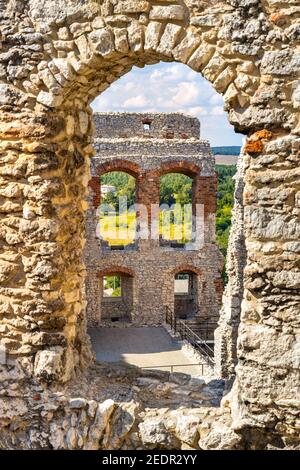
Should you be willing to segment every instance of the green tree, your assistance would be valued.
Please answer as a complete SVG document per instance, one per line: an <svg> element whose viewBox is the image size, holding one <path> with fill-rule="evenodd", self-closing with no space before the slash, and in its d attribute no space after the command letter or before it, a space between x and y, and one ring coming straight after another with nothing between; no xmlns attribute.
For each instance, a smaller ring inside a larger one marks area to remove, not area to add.
<svg viewBox="0 0 300 470"><path fill-rule="evenodd" d="M134 177L124 172L109 172L101 177L101 185L110 185L115 187L115 192L109 192L107 195L103 196L101 201L102 203L110 205L114 207L115 211L119 212L119 197L127 197L127 209L136 203L136 181Z"/></svg>
<svg viewBox="0 0 300 470"><path fill-rule="evenodd" d="M135 204L136 200L136 183L135 178L131 177L129 178L128 178L127 182L123 188L117 191L118 198L119 197L127 197L127 208L128 208Z"/></svg>
<svg viewBox="0 0 300 470"><path fill-rule="evenodd" d="M161 177L160 182L160 204L167 204L171 206L176 203L181 204L187 204L192 202L192 179L187 176L180 174L171 173Z"/></svg>
<svg viewBox="0 0 300 470"><path fill-rule="evenodd" d="M220 249L224 256L227 257L228 242L231 224L232 212L234 201L234 181L233 177L236 172L236 166L234 165L229 166L223 165L217 165L216 169L218 176L217 208L216 217L216 222L217 242ZM223 280L227 283L227 274L224 267L223 276Z"/></svg>

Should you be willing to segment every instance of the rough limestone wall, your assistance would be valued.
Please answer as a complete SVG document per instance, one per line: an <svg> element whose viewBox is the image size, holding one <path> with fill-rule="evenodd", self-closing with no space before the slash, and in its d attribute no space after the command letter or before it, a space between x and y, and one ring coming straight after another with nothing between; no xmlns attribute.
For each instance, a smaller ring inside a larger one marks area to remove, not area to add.
<svg viewBox="0 0 300 470"><path fill-rule="evenodd" d="M94 116L95 130L96 128L95 136L100 139L126 138L130 139L134 137L156 139L199 139L200 135L200 123L198 119L179 113L100 113L96 112ZM144 124L148 124L149 128L145 131Z"/></svg>
<svg viewBox="0 0 300 470"><path fill-rule="evenodd" d="M0 449L47 449L86 450L181 449L185 450L228 449L241 449L243 445L241 437L230 429L230 414L226 405L222 412L219 406L224 389L224 382L220 380L195 378L183 373L171 373L164 371L149 371L122 364L114 365L105 364L91 367L85 374L81 374L67 387L50 390L27 381L24 377L22 397L11 396L9 400L5 397L1 399L0 436ZM6 387L13 389L13 381L9 382Z"/></svg>
<svg viewBox="0 0 300 470"><path fill-rule="evenodd" d="M234 207L232 214L232 226L229 239L226 268L228 275L228 281L223 296L218 328L215 332L215 353L216 369L219 376L227 378L234 376L237 362L237 347L238 329L241 317L241 306L243 298L244 286L244 270L246 263L246 252L244 234L244 209L243 204L245 168L247 158L245 154L241 153L238 159L237 168L237 172L234 178L235 182Z"/></svg>
<svg viewBox="0 0 300 470"><path fill-rule="evenodd" d="M76 369L86 366L90 358L85 328L84 267L83 262L85 194L89 178L88 161L93 151L90 137L92 132L90 102L135 65L153 64L161 60L182 62L204 75L223 96L231 123L248 137L244 150L249 162L245 175L244 206L244 226L247 255L241 318L238 339L238 356L237 377L231 398L232 427L244 435L248 446L266 447L267 440L274 446L299 446L299 222L299 49L299 15L298 0L279 1L275 0L173 1L160 3L150 1L80 0L12 0L0 3L1 26L0 85L1 123L0 127L1 151L0 209L1 219L0 337L13 363L1 369L1 382L14 381L11 388L2 388L1 406L10 397L23 397L24 386L18 387L22 374L52 384L70 379ZM11 399L6 423L16 420Z"/></svg>

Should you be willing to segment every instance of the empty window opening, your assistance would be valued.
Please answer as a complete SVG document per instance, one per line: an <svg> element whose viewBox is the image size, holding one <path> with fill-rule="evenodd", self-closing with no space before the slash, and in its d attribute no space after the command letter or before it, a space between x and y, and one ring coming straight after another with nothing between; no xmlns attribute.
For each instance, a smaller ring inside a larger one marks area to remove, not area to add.
<svg viewBox="0 0 300 470"><path fill-rule="evenodd" d="M145 122L144 121L143 126L144 131L149 132L151 129L151 122Z"/></svg>
<svg viewBox="0 0 300 470"><path fill-rule="evenodd" d="M100 278L100 284L102 293L100 311L100 320L102 324L113 322L129 322L132 320L133 304L133 285L134 280L132 276L125 273L117 273L119 272L106 275Z"/></svg>
<svg viewBox="0 0 300 470"><path fill-rule="evenodd" d="M187 272L186 274L182 273L175 276L175 295L188 295L190 291L190 276Z"/></svg>
<svg viewBox="0 0 300 470"><path fill-rule="evenodd" d="M128 249L135 246L136 232L136 210L135 206L136 200L136 179L127 173L119 171L105 173L101 178L101 195L100 218L100 235L103 247L114 250Z"/></svg>
<svg viewBox="0 0 300 470"><path fill-rule="evenodd" d="M198 276L191 272L182 272L175 275L174 286L174 294L175 298L174 305L174 309L176 317L182 319L186 319L195 317L198 312Z"/></svg>
<svg viewBox="0 0 300 470"><path fill-rule="evenodd" d="M106 298L120 298L122 297L122 293L121 276L117 275L113 275L109 276L104 276L103 279L103 297Z"/></svg>
<svg viewBox="0 0 300 470"><path fill-rule="evenodd" d="M179 248L184 247L186 243L192 241L192 215L193 209L192 205L193 201L193 179L183 174L174 173L170 173L160 178L160 244Z"/></svg>

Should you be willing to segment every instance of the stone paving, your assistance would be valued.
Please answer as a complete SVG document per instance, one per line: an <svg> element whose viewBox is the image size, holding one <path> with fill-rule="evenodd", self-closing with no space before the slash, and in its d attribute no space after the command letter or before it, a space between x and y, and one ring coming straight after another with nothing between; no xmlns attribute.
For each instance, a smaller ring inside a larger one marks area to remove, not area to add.
<svg viewBox="0 0 300 470"><path fill-rule="evenodd" d="M102 362L125 362L139 367L156 368L160 370L170 371L170 365L177 365L172 369L176 372L182 372L193 375L201 375L201 367L194 365L196 362L189 358L182 349L181 343L170 336L168 332L162 327L115 328L104 327L89 330L93 349L96 354L97 361Z"/></svg>

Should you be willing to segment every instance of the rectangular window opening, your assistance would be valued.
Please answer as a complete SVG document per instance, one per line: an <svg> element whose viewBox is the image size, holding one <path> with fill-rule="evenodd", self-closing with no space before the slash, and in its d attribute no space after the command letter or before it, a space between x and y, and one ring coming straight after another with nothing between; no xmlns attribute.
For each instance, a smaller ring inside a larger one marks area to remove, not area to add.
<svg viewBox="0 0 300 470"><path fill-rule="evenodd" d="M190 292L190 278L189 274L178 274L177 276L176 274L175 280L174 291L176 296L184 295L188 295Z"/></svg>
<svg viewBox="0 0 300 470"><path fill-rule="evenodd" d="M151 129L151 123L149 122L145 122L144 121L143 126L144 131L149 132Z"/></svg>
<svg viewBox="0 0 300 470"><path fill-rule="evenodd" d="M109 276L104 276L103 279L103 297L106 298L121 298L122 296L121 276L115 275L111 275Z"/></svg>

